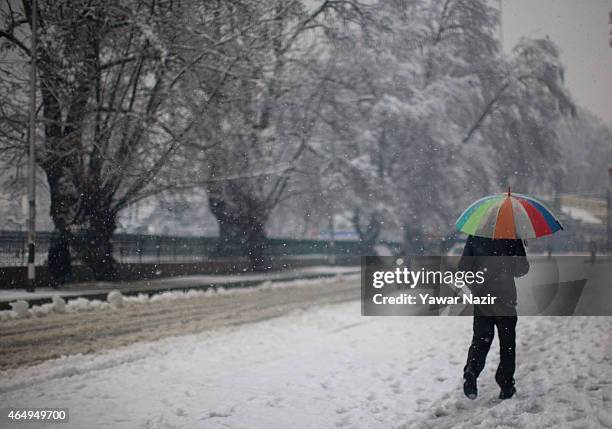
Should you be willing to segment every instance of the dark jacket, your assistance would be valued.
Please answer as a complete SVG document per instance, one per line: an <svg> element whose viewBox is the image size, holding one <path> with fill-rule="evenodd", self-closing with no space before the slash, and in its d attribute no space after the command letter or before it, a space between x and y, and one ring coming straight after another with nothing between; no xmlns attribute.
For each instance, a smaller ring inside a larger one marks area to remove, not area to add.
<svg viewBox="0 0 612 429"><path fill-rule="evenodd" d="M524 275L530 270L522 240L502 239L494 239L472 236L468 236L459 265L459 271L483 271L485 282L481 285L475 285L471 288L474 295L479 296L487 296L487 294L496 297L498 302L508 305L516 305L517 295L514 278Z"/></svg>

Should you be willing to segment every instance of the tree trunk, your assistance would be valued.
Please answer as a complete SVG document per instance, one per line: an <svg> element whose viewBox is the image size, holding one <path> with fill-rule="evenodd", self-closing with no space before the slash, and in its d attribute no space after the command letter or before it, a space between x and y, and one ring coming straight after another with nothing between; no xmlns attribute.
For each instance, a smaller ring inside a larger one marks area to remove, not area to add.
<svg viewBox="0 0 612 429"><path fill-rule="evenodd" d="M72 133L72 128L68 129L62 128L62 110L57 97L50 88L56 87L58 81L55 77L42 71L40 76L43 113L46 121L44 127L45 141L45 150L38 154L38 162L45 171L50 193L50 216L53 221L56 235L49 249L48 262L52 286L58 286L68 281L72 273L70 247L74 244L74 237L71 230L75 225L82 192L79 187L78 173L79 159L77 155L79 143L76 139L76 133ZM51 63L47 58L44 63Z"/></svg>
<svg viewBox="0 0 612 429"><path fill-rule="evenodd" d="M70 249L75 249L84 263L92 270L95 279L107 281L116 279L116 263L112 255L113 251L111 239L116 228L116 214L111 207L112 198L99 190L94 186L84 193L85 197L81 197L77 187L71 179L68 173L68 167L55 170L48 170L47 174L51 198L51 216L54 223L57 236L50 247L48 257L49 270L53 286L65 283L72 275Z"/></svg>
<svg viewBox="0 0 612 429"><path fill-rule="evenodd" d="M379 238L381 230L381 223L379 214L375 211L370 214L365 225L363 223L362 214L360 209L357 206L353 211L353 215L351 221L358 235L360 243L362 255L368 255L372 256L377 254L375 248Z"/></svg>
<svg viewBox="0 0 612 429"><path fill-rule="evenodd" d="M404 256L423 256L425 253L425 244L423 240L423 235L421 226L418 224L404 224L404 231L403 243L404 251Z"/></svg>
<svg viewBox="0 0 612 429"><path fill-rule="evenodd" d="M268 254L268 246L264 223L260 220L256 218L249 218L250 223L248 227L247 234L246 247L248 251L248 255L253 271L265 271L271 268L270 258Z"/></svg>
<svg viewBox="0 0 612 429"><path fill-rule="evenodd" d="M55 230L50 243L48 254L48 265L50 281L50 285L55 288L60 286L71 280L72 272L70 248L71 237L69 231L65 230Z"/></svg>
<svg viewBox="0 0 612 429"><path fill-rule="evenodd" d="M62 285L71 279L72 273L70 246L74 243L74 238L69 229L74 225L79 203L79 192L70 177L69 170L60 164L47 169L47 177L51 199L50 214L55 227L54 236L48 251L48 264L51 286L56 287Z"/></svg>
<svg viewBox="0 0 612 429"><path fill-rule="evenodd" d="M248 258L252 271L263 271L270 268L267 238L265 232L265 224L267 220L259 204L252 200L246 200L230 204L218 197L211 195L209 201L211 211L219 223L219 239L216 251L217 256L243 256Z"/></svg>
<svg viewBox="0 0 612 429"><path fill-rule="evenodd" d="M108 209L102 209L98 208L93 212L88 214L87 218L88 222L88 228L84 231L83 256L83 262L91 269L96 280L107 281L112 281L117 279L117 271L116 262L113 256L113 245L111 240L116 227L116 214Z"/></svg>

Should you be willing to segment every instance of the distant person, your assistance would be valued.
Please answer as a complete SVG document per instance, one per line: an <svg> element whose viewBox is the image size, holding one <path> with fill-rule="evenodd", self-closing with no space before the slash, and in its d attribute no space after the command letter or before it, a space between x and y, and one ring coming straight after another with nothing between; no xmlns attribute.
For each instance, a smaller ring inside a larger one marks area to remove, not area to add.
<svg viewBox="0 0 612 429"><path fill-rule="evenodd" d="M485 282L475 286L471 292L476 296L491 296L497 298L494 305L474 305L473 336L464 370L464 393L469 399L477 398L477 379L485 365L486 357L494 338L496 326L498 331L500 346L500 359L495 378L501 389L499 399L510 399L515 393L514 381L515 363L515 345L517 317L516 309L517 295L514 278L525 275L530 270L522 240L494 239L472 236L468 236L459 265L459 271L484 271Z"/></svg>
<svg viewBox="0 0 612 429"><path fill-rule="evenodd" d="M595 240L591 239L589 242L589 247L590 263L593 264L596 262L597 252L597 244Z"/></svg>
<svg viewBox="0 0 612 429"><path fill-rule="evenodd" d="M547 249L547 255L548 259L550 259L552 258L553 248L552 244L550 240L548 240Z"/></svg>

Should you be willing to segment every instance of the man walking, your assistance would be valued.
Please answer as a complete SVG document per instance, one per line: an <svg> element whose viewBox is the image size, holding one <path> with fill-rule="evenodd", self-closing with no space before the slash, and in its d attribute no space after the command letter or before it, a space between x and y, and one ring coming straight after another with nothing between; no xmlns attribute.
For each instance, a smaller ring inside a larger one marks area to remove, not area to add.
<svg viewBox="0 0 612 429"><path fill-rule="evenodd" d="M529 268L522 240L506 239L493 239L469 235L459 265L459 271L484 271L485 282L471 289L474 296L485 296L489 294L497 298L494 305L474 305L473 336L464 370L464 393L469 399L477 398L477 379L485 365L486 357L494 338L496 326L498 331L500 346L500 361L495 378L501 389L499 399L509 399L516 393L514 376L515 368L515 330L517 322L516 304L517 296L514 278L525 275Z"/></svg>

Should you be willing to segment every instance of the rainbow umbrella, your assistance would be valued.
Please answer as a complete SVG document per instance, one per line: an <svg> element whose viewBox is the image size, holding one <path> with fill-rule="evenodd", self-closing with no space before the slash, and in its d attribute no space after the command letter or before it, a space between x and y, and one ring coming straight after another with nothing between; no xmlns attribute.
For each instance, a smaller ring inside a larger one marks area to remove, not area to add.
<svg viewBox="0 0 612 429"><path fill-rule="evenodd" d="M482 198L470 205L457 220L456 229L469 235L498 239L524 239L541 237L552 234L564 228L559 221L544 204L532 197L520 194L511 193L510 188L507 194L496 194Z"/></svg>

